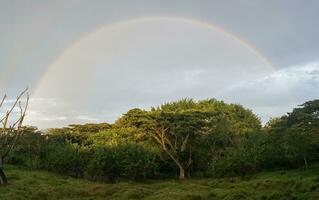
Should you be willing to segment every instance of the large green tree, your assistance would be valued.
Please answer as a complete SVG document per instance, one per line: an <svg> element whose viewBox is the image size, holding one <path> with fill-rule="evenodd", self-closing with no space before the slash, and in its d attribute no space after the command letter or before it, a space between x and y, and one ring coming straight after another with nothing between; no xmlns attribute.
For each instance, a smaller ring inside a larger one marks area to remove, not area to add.
<svg viewBox="0 0 319 200"><path fill-rule="evenodd" d="M197 152L203 145L200 141L208 141L207 147L212 150L212 154L217 152L216 139L218 138L212 136L219 134L228 134L231 132L235 134L240 134L261 128L259 119L249 110L243 108L242 106L234 104L229 104L213 99L201 101L196 101L189 99L184 99L179 101L165 104L153 108L149 111L138 109L134 109L125 114L121 120L122 123L137 127L143 131L145 135L150 136L155 142L175 163L179 170L179 178L184 179L187 171L193 163L194 152ZM227 128L219 126L219 124L227 124ZM224 143L229 143L229 136L228 141Z"/></svg>
<svg viewBox="0 0 319 200"><path fill-rule="evenodd" d="M309 159L315 160L318 159L317 151L319 148L319 100L311 100L313 101L308 101L298 107L293 109L293 111L279 118L273 118L266 124L265 129L268 135L267 139L269 144L267 145L269 157L268 161L269 160L277 160L276 162L280 161L284 161L290 166L298 165L298 163L303 163L306 169L307 168Z"/></svg>
<svg viewBox="0 0 319 200"><path fill-rule="evenodd" d="M311 133L315 138L319 140L319 100L311 100L313 101L308 101L303 104L300 107L293 109L292 113L288 113L287 122L287 126L290 127L295 126L301 129L305 132Z"/></svg>

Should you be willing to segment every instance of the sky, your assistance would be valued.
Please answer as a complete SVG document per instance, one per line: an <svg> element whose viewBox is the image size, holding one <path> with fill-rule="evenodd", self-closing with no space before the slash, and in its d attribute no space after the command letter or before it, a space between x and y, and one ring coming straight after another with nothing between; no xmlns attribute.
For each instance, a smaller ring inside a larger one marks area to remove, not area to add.
<svg viewBox="0 0 319 200"><path fill-rule="evenodd" d="M265 124L271 117L277 117L285 114L306 101L318 98L319 78L319 1L315 0L269 0L265 1L257 0L124 0L74 0L36 1L0 0L0 95L8 94L9 100L4 109L0 110L0 115L19 92L28 86L31 95L30 104L25 123L41 128L60 127L76 123L87 123L112 122L130 109L137 107L147 109L154 106L184 98L192 98L196 100L215 98L230 103L239 103L255 112Z"/></svg>

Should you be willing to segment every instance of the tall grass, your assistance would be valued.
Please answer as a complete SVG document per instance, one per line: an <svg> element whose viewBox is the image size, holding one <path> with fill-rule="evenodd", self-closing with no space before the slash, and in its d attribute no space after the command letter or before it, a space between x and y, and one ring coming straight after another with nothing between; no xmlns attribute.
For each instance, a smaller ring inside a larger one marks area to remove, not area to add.
<svg viewBox="0 0 319 200"><path fill-rule="evenodd" d="M85 180L69 178L42 171L32 171L12 166L9 166L6 170L9 180L9 185L0 188L0 200L46 200L83 200L116 199L114 200L129 199L192 200L210 199L237 200L243 199L274 200L278 199L291 200L315 200L319 199L319 168L312 168L305 170L278 171L261 173L253 176L242 178L206 179L196 179L181 181L174 180L152 181L145 183L127 182L123 182L116 184L105 184L92 182Z"/></svg>

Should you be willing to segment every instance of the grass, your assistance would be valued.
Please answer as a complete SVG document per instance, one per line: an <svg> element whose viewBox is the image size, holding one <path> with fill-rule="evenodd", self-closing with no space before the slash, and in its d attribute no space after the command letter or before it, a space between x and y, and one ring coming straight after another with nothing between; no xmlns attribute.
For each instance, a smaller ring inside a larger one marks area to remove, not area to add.
<svg viewBox="0 0 319 200"><path fill-rule="evenodd" d="M250 177L242 178L206 179L196 179L181 181L174 180L156 181L152 181L148 183L125 182L116 184L109 184L97 183L79 179L75 179L56 175L45 171L32 171L17 167L9 166L6 170L7 175L10 182L6 187L0 187L0 200L87 200L112 199L116 200L125 199L151 199L170 200L200 200L204 199L229 200L253 199L264 200L274 200L278 199L291 200L315 200L319 199L319 168L315 167L308 170L297 170L285 171L265 172Z"/></svg>

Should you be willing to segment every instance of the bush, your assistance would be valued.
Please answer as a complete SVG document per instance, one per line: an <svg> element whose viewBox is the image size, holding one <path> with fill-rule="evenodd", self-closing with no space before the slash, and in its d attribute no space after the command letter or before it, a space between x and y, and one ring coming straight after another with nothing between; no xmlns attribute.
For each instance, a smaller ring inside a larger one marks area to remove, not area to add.
<svg viewBox="0 0 319 200"><path fill-rule="evenodd" d="M48 149L47 162L47 169L63 174L69 175L76 178L80 177L84 177L85 173L86 166L90 159L90 149L86 147L75 144L69 143L64 145L58 144L53 144L49 145Z"/></svg>
<svg viewBox="0 0 319 200"><path fill-rule="evenodd" d="M94 154L87 168L87 172L93 179L103 181L107 180L113 183L119 178L134 179L134 180L143 179L150 177L153 177L157 170L158 163L157 162L157 155L149 151L140 146L136 145L122 145L124 146L102 147L96 147L94 150Z"/></svg>
<svg viewBox="0 0 319 200"><path fill-rule="evenodd" d="M215 158L212 159L209 165L209 174L212 176L237 175L244 175L255 172L259 169L263 160L263 155L265 148L265 136L261 131L256 133L249 133L242 135L237 136L236 140L237 142L234 146L226 148L221 157Z"/></svg>

